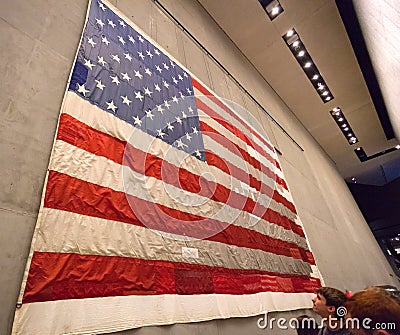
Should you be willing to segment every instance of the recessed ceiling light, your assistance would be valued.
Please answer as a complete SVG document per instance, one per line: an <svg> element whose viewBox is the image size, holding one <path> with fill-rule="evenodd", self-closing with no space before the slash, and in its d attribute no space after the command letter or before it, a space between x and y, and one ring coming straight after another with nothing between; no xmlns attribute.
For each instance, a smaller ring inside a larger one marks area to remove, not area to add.
<svg viewBox="0 0 400 335"><path fill-rule="evenodd" d="M294 33L294 31L293 30L289 30L286 35L288 37L292 36Z"/></svg>
<svg viewBox="0 0 400 335"><path fill-rule="evenodd" d="M300 42L297 40L292 44L293 47L297 47L298 46Z"/></svg>
<svg viewBox="0 0 400 335"><path fill-rule="evenodd" d="M358 151L362 149L359 147L355 149Z"/></svg>
<svg viewBox="0 0 400 335"><path fill-rule="evenodd" d="M318 79L319 77L320 76L316 74L311 78L314 80Z"/></svg>
<svg viewBox="0 0 400 335"><path fill-rule="evenodd" d="M328 101L331 100L331 97L327 96L329 97L326 98L324 99Z"/></svg>
<svg viewBox="0 0 400 335"><path fill-rule="evenodd" d="M347 131L350 129L347 127L346 127L342 130Z"/></svg>
<svg viewBox="0 0 400 335"><path fill-rule="evenodd" d="M316 89L320 90L324 89L325 86L323 84L319 83L317 84L318 88Z"/></svg>
<svg viewBox="0 0 400 335"><path fill-rule="evenodd" d="M272 15L277 15L279 13L280 9L277 5L276 7L273 8L271 12Z"/></svg>
<svg viewBox="0 0 400 335"><path fill-rule="evenodd" d="M334 107L333 110L335 112L339 112L340 110L340 108L336 107Z"/></svg>
<svg viewBox="0 0 400 335"><path fill-rule="evenodd" d="M341 118L338 119L339 122L343 121L345 119L341 117Z"/></svg>
<svg viewBox="0 0 400 335"><path fill-rule="evenodd" d="M324 96L329 94L329 92L328 91L324 91L322 94L323 96L324 94Z"/></svg>
<svg viewBox="0 0 400 335"><path fill-rule="evenodd" d="M304 66L306 68L307 68L311 67L312 63L311 62L307 62Z"/></svg>
<svg viewBox="0 0 400 335"><path fill-rule="evenodd" d="M341 126L343 127L347 127L347 124L346 123Z"/></svg>
<svg viewBox="0 0 400 335"><path fill-rule="evenodd" d="M306 51L301 50L298 54L299 58L300 57L304 56L305 52Z"/></svg>

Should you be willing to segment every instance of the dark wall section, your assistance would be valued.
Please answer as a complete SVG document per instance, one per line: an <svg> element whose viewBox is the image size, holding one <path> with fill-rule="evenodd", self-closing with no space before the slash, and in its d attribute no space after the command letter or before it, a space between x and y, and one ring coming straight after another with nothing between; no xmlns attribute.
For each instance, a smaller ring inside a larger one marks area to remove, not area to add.
<svg viewBox="0 0 400 335"><path fill-rule="evenodd" d="M400 275L400 253L395 250L400 248L400 177L387 184L382 186L367 185L354 183L348 183L348 186L359 207L383 251L397 274Z"/></svg>

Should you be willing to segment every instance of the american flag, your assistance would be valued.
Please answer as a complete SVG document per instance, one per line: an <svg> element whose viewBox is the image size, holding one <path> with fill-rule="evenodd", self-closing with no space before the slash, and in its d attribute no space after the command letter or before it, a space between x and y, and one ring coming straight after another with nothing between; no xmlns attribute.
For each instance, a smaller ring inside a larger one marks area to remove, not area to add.
<svg viewBox="0 0 400 335"><path fill-rule="evenodd" d="M63 103L40 211L21 292L21 306L15 314L14 333L37 334L91 333L113 331L146 325L197 321L226 317L254 315L273 309L303 308L308 306L309 292L314 292L321 282L311 275L314 262L273 147L261 134L177 62L106 3L98 1L92 1L71 77Z"/></svg>

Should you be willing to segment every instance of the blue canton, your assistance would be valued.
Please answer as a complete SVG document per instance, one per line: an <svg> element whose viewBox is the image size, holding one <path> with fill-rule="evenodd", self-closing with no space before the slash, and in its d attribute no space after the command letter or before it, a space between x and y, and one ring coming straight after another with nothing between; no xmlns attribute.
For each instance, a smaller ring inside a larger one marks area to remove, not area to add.
<svg viewBox="0 0 400 335"><path fill-rule="evenodd" d="M100 1L92 1L89 19L85 28L69 87L69 90L74 91L82 97L93 104L153 136L158 138L177 148L186 152L201 160L205 161L204 147L191 79L189 74L124 21Z"/></svg>

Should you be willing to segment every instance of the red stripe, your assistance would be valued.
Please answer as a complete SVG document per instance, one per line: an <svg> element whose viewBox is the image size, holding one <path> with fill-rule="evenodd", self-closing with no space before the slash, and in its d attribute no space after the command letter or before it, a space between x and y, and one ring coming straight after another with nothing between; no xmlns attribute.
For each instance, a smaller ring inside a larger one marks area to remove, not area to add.
<svg viewBox="0 0 400 335"><path fill-rule="evenodd" d="M254 135L266 146L272 151L274 151L274 148L266 141L259 134L249 127L248 126L245 122L234 113L233 114L232 110L223 103L210 92L201 84L195 79L192 76L192 85L216 104L226 112L237 120L244 127L250 132Z"/></svg>
<svg viewBox="0 0 400 335"><path fill-rule="evenodd" d="M33 255L23 299L23 303L72 299L78 299L113 296L150 295L173 294L234 294L238 295L272 291L279 292L315 292L320 285L320 280L313 278L291 274L289 275L253 270L230 269L177 262L145 260L133 258L87 255L35 252Z"/></svg>
<svg viewBox="0 0 400 335"><path fill-rule="evenodd" d="M128 166L139 173L153 177L175 186L229 205L235 208L249 212L262 217L267 217L275 221L270 221L293 231L304 237L304 234L301 227L284 216L276 222L276 214L272 216L267 212L271 210L257 204L251 199L234 192L219 184L208 181L186 170L178 168L156 156L141 151L124 142L90 127L67 114L62 114L60 118L58 133L57 138L94 154L105 157L119 164L123 164ZM206 152L207 161L211 165L215 166L228 174L232 174L243 182L248 184L265 194L270 196L273 195L277 201L284 203L285 198L279 199L279 194L253 177L228 162L224 161L217 156L210 152Z"/></svg>
<svg viewBox="0 0 400 335"><path fill-rule="evenodd" d="M54 171L49 171L44 206L48 208L52 208L95 217L129 223L140 226L160 231L233 245L260 250L303 260L309 262L308 258L303 259L307 254L299 251L303 249L293 243L287 242L269 237L256 231L187 213L156 204L104 187L97 185Z"/></svg>

